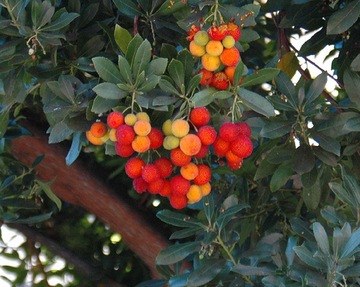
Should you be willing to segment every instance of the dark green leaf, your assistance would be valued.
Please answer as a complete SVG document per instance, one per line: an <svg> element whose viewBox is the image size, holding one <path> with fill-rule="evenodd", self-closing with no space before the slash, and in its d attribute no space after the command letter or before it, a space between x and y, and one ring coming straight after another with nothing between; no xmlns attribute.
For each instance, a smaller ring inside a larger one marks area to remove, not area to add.
<svg viewBox="0 0 360 287"><path fill-rule="evenodd" d="M220 232L228 223L229 223L234 216L242 210L249 207L249 205L245 204L240 204L230 207L221 213L219 215L216 220L216 224Z"/></svg>
<svg viewBox="0 0 360 287"><path fill-rule="evenodd" d="M154 58L149 64L146 70L146 74L148 75L152 75L153 74L159 76L163 75L165 73L168 61L166 58Z"/></svg>
<svg viewBox="0 0 360 287"><path fill-rule="evenodd" d="M358 263L355 264L350 267L346 269L341 272L345 277L346 278L352 277L356 277L357 278L359 276L360 272L360 264Z"/></svg>
<svg viewBox="0 0 360 287"><path fill-rule="evenodd" d="M214 88L206 88L194 94L193 98L192 96L192 101L194 102L194 106L197 107L202 106L206 106L214 101L214 97L213 96L218 90Z"/></svg>
<svg viewBox="0 0 360 287"><path fill-rule="evenodd" d="M140 45L137 50L135 54L134 58L132 62L132 69L134 77L138 77L139 76L141 72L143 72L150 61L152 56L152 48L150 43L148 40L144 40Z"/></svg>
<svg viewBox="0 0 360 287"><path fill-rule="evenodd" d="M360 70L360 55L359 53L351 63L350 67L352 71L359 72Z"/></svg>
<svg viewBox="0 0 360 287"><path fill-rule="evenodd" d="M127 48L132 38L132 37L129 31L117 24L115 26L114 35L115 41L118 46L123 53L125 54L127 50Z"/></svg>
<svg viewBox="0 0 360 287"><path fill-rule="evenodd" d="M116 84L120 82L122 78L120 73L115 64L108 59L104 57L96 57L92 59L96 71L103 80L112 83Z"/></svg>
<svg viewBox="0 0 360 287"><path fill-rule="evenodd" d="M146 78L144 83L138 88L139 91L148 92L154 89L158 84L161 78L162 77L153 74Z"/></svg>
<svg viewBox="0 0 360 287"><path fill-rule="evenodd" d="M202 75L200 74L195 75L193 78L191 78L187 87L187 94L191 95L195 90L195 89L199 87L200 82L202 78Z"/></svg>
<svg viewBox="0 0 360 287"><path fill-rule="evenodd" d="M120 13L125 14L123 15L130 17L128 18L132 19L136 16L140 16L142 14L134 3L130 0L113 0L114 3L118 9Z"/></svg>
<svg viewBox="0 0 360 287"><path fill-rule="evenodd" d="M313 233L311 231L309 227L309 223L304 221L300 219L295 217L295 218L290 219L290 223L293 230L300 236L304 238L309 241L313 241L314 239Z"/></svg>
<svg viewBox="0 0 360 287"><path fill-rule="evenodd" d="M338 162L338 159L335 155L331 153L326 151L319 147L313 147L313 150L316 157L324 163L330 166L334 167L336 166Z"/></svg>
<svg viewBox="0 0 360 287"><path fill-rule="evenodd" d="M202 225L199 221L188 216L183 214L178 213L168 210L161 210L163 211L159 211L156 215L159 219L166 223L174 226L183 227L189 227L202 226Z"/></svg>
<svg viewBox="0 0 360 287"><path fill-rule="evenodd" d="M54 32L61 29L65 27L72 22L75 18L79 17L79 14L75 13L72 13L64 12L54 21L42 28L41 27L41 31Z"/></svg>
<svg viewBox="0 0 360 287"><path fill-rule="evenodd" d="M341 145L340 144L338 141L330 137L316 131L312 130L311 132L311 136L313 137L315 141L319 143L319 146L325 150L334 154L338 156L340 156Z"/></svg>
<svg viewBox="0 0 360 287"><path fill-rule="evenodd" d="M119 104L119 100L116 100L106 99L99 96L96 96L93 102L93 104L91 110L93 112L98 114L100 113L104 113L110 110Z"/></svg>
<svg viewBox="0 0 360 287"><path fill-rule="evenodd" d="M178 239L182 239L190 237L192 237L199 232L204 230L205 229L199 226L193 226L195 227L190 227L179 230L172 233L169 239L171 240Z"/></svg>
<svg viewBox="0 0 360 287"><path fill-rule="evenodd" d="M360 87L360 76L356 73L348 69L344 72L344 81L345 89L351 101L360 109L360 97L359 93ZM360 6L360 0L359 1L359 8Z"/></svg>
<svg viewBox="0 0 360 287"><path fill-rule="evenodd" d="M327 74L325 71L318 76L316 78L312 83L309 89L306 94L306 99L305 106L310 104L317 99L317 97L321 94L325 87L327 80Z"/></svg>
<svg viewBox="0 0 360 287"><path fill-rule="evenodd" d="M184 70L184 75L185 83L188 83L192 76L193 76L194 64L194 59L193 57L187 49L185 49L180 51L177 57L177 61L178 60L183 64Z"/></svg>
<svg viewBox="0 0 360 287"><path fill-rule="evenodd" d="M7 109L1 110L0 115L0 139L4 137L6 131L8 126L10 115L10 110L6 108Z"/></svg>
<svg viewBox="0 0 360 287"><path fill-rule="evenodd" d="M128 84L131 85L133 84L133 79L129 62L127 61L125 57L119 56L118 61L118 65L120 73L121 76L123 81Z"/></svg>
<svg viewBox="0 0 360 287"><path fill-rule="evenodd" d="M118 100L119 100L127 96L128 94L129 93L125 91L118 88L118 86L112 83L101 83L99 84L93 88L94 92L99 96L105 99Z"/></svg>
<svg viewBox="0 0 360 287"><path fill-rule="evenodd" d="M284 72L280 72L276 79L275 78L276 85L279 91L284 94L291 105L295 110L297 109L298 101L296 90L294 85L291 81L291 80Z"/></svg>
<svg viewBox="0 0 360 287"><path fill-rule="evenodd" d="M242 29L241 40L242 41L247 43L258 40L260 37L258 33L255 30L251 29Z"/></svg>
<svg viewBox="0 0 360 287"><path fill-rule="evenodd" d="M322 216L327 222L331 224L335 224L337 225L341 220L337 215L335 208L332 206L327 206L322 209L321 210L320 212Z"/></svg>
<svg viewBox="0 0 360 287"><path fill-rule="evenodd" d="M264 267L252 266L244 265L240 263L232 267L231 270L236 273L247 276L264 276L269 275L273 273L273 270L268 267Z"/></svg>
<svg viewBox="0 0 360 287"><path fill-rule="evenodd" d="M171 277L168 283L169 285L169 287L186 287L187 285L188 278L190 274L191 273L184 273L182 274L176 275ZM162 285L161 287L163 287Z"/></svg>
<svg viewBox="0 0 360 287"><path fill-rule="evenodd" d="M272 192L276 192L286 184L290 178L294 173L292 169L289 165L290 164L282 164L274 171L270 181L270 189Z"/></svg>
<svg viewBox="0 0 360 287"><path fill-rule="evenodd" d="M244 61L239 61L239 62L236 66L234 74L234 77L233 82L236 86L236 83L239 83L240 80L243 76L245 68L245 66L243 62Z"/></svg>
<svg viewBox="0 0 360 287"><path fill-rule="evenodd" d="M55 124L51 129L49 139L49 143L57 143L65 140L74 132L62 121L60 122Z"/></svg>
<svg viewBox="0 0 360 287"><path fill-rule="evenodd" d="M159 82L159 86L163 91L171 94L180 96L181 95L178 91L173 85L172 83L171 83L167 80L162 78Z"/></svg>
<svg viewBox="0 0 360 287"><path fill-rule="evenodd" d="M341 166L342 177L343 183L344 188L350 193L348 194L352 194L353 197L358 206L360 206L360 196L359 192L360 190L360 186L357 180L354 176L348 174L343 166Z"/></svg>
<svg viewBox="0 0 360 287"><path fill-rule="evenodd" d="M32 216L33 217L24 218L13 220L8 221L8 222L12 222L26 224L33 224L42 222L52 217L52 212L48 212L50 213L45 213L40 215ZM6 223L6 220L5 221Z"/></svg>
<svg viewBox="0 0 360 287"><path fill-rule="evenodd" d="M310 171L301 175L301 181L302 185L306 188L308 188L314 185L318 177L318 173L317 168L315 165L314 168Z"/></svg>
<svg viewBox="0 0 360 287"><path fill-rule="evenodd" d="M348 3L341 9L337 11L333 14L330 17L327 24L327 33L328 35L335 34L339 34L344 32L350 28L358 19L360 15L360 0L355 0L353 1Z"/></svg>
<svg viewBox="0 0 360 287"><path fill-rule="evenodd" d="M295 150L293 162L293 170L295 171L299 174L303 174L311 171L313 168L315 164L315 158L313 152L310 147L304 144L305 145L301 145Z"/></svg>
<svg viewBox="0 0 360 287"><path fill-rule="evenodd" d="M152 103L153 106L166 106L171 105L177 102L178 100L178 98L169 96L159 96L155 98L154 99Z"/></svg>
<svg viewBox="0 0 360 287"><path fill-rule="evenodd" d="M243 87L247 87L267 82L273 79L279 74L280 70L275 68L263 68L245 77L244 76L242 83L238 86Z"/></svg>
<svg viewBox="0 0 360 287"><path fill-rule="evenodd" d="M294 250L298 257L306 264L312 267L317 269L322 268L324 268L324 264L316 257L314 257L314 254L310 251L303 245L302 246L298 246L294 247Z"/></svg>
<svg viewBox="0 0 360 287"><path fill-rule="evenodd" d="M194 241L196 242L191 242L176 244L166 248L166 249L161 250L157 257L156 258L156 264L161 265L167 265L176 263L184 259L188 256L196 252L200 251L201 247L201 242L199 241Z"/></svg>
<svg viewBox="0 0 360 287"><path fill-rule="evenodd" d="M288 120L283 120L285 121L280 121L266 122L262 129L261 128L260 134L262 137L273 138L278 138L282 136L290 133L293 125L293 122Z"/></svg>
<svg viewBox="0 0 360 287"><path fill-rule="evenodd" d="M275 114L274 108L272 105L267 99L260 95L251 91L246 89L240 88L238 94L244 104L254 111L267 117L271 117L276 115Z"/></svg>
<svg viewBox="0 0 360 287"><path fill-rule="evenodd" d="M184 85L185 75L184 69L184 65L178 60L174 59L169 63L168 70L170 76L174 81L177 87L181 90Z"/></svg>
<svg viewBox="0 0 360 287"><path fill-rule="evenodd" d="M205 285L216 277L221 271L224 265L224 264L223 260L215 259L209 259L204 262L199 268L194 270L189 276L188 278L188 282L187 286L192 287L200 286L204 286Z"/></svg>
<svg viewBox="0 0 360 287"><path fill-rule="evenodd" d="M356 208L360 208L360 207L351 194L340 184L336 182L329 182L329 186L330 188L336 195L340 200L348 204L348 205L356 207Z"/></svg>
<svg viewBox="0 0 360 287"><path fill-rule="evenodd" d="M208 194L210 195L204 197L203 200L205 214L207 219L210 224L212 221L213 215L214 217L215 207L214 198L212 193Z"/></svg>
<svg viewBox="0 0 360 287"><path fill-rule="evenodd" d="M59 87L62 93L69 101L69 102L74 103L74 100L75 92L73 87L74 77L67 75L61 75L59 78Z"/></svg>
<svg viewBox="0 0 360 287"><path fill-rule="evenodd" d="M339 258L342 251L345 245L348 241L351 236L351 227L349 223L345 223L341 229L337 227L335 229L334 227L333 236L333 250L334 256L335 258Z"/></svg>
<svg viewBox="0 0 360 287"><path fill-rule="evenodd" d="M35 181L41 188L48 198L55 203L58 209L61 210L62 204L61 200L55 195L50 186L52 184L50 183L46 183L42 181L38 180L35 180Z"/></svg>
<svg viewBox="0 0 360 287"><path fill-rule="evenodd" d="M276 170L277 166L276 164L272 164L270 163L265 159L266 160L262 160L256 171L254 178L256 181L260 179L264 178L273 174L274 170Z"/></svg>
<svg viewBox="0 0 360 287"><path fill-rule="evenodd" d="M314 236L318 246L323 253L327 256L330 256L330 248L328 236L324 228L319 222L315 222L313 225L313 228Z"/></svg>

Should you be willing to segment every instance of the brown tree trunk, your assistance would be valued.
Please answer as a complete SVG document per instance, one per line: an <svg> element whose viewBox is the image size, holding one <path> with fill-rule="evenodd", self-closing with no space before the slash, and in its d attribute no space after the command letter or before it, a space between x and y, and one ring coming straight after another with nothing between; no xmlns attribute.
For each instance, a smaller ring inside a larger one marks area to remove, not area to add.
<svg viewBox="0 0 360 287"><path fill-rule="evenodd" d="M45 155L43 161L37 166L36 170L40 178L45 181L55 180L51 186L52 190L58 197L67 202L74 205L80 206L96 216L114 231L120 233L124 241L129 247L149 268L154 278L160 277L155 266L155 258L160 251L168 246L168 242L161 233L145 220L144 216L138 211L130 206L123 200L113 192L114 191L90 171L87 168L84 163L78 160L70 166L66 166L65 159L67 151L60 144L48 144L48 137L35 127L27 123L25 127L34 135L32 136L23 136L13 140L12 149L13 155L20 161L30 165L39 155Z"/></svg>

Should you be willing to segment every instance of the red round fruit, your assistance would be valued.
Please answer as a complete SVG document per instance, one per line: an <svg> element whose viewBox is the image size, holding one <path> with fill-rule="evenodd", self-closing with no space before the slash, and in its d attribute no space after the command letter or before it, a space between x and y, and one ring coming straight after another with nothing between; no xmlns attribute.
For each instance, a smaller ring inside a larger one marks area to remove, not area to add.
<svg viewBox="0 0 360 287"><path fill-rule="evenodd" d="M189 180L185 179L183 176L179 175L176 175L170 179L170 183L172 192L172 194L181 195L186 195L191 185Z"/></svg>
<svg viewBox="0 0 360 287"><path fill-rule="evenodd" d="M245 122L238 122L234 124L237 126L239 134L246 135L244 136L250 137L251 135L251 129L249 125Z"/></svg>
<svg viewBox="0 0 360 287"><path fill-rule="evenodd" d="M154 194L159 194L161 191L164 185L164 180L161 178L160 178L148 183L147 189L149 193Z"/></svg>
<svg viewBox="0 0 360 287"><path fill-rule="evenodd" d="M206 107L195 107L195 108L191 110L189 117L190 121L197 127L200 127L209 123L211 115L210 114L210 113Z"/></svg>
<svg viewBox="0 0 360 287"><path fill-rule="evenodd" d="M214 75L212 71L209 71L204 68L203 68L199 71L199 75L200 73L202 74L202 78L201 79L200 84L206 86L206 85L210 85L210 84L212 81L213 75Z"/></svg>
<svg viewBox="0 0 360 287"><path fill-rule="evenodd" d="M172 173L173 169L173 165L171 161L167 158L162 157L154 161L154 164L158 169L160 173L161 178L165 178L169 177Z"/></svg>
<svg viewBox="0 0 360 287"><path fill-rule="evenodd" d="M230 146L230 142L226 141L225 140L218 136L213 144L214 154L218 156L219 157L224 157L228 150L229 150Z"/></svg>
<svg viewBox="0 0 360 287"><path fill-rule="evenodd" d="M238 135L239 133L238 129L234 123L230 122L223 123L219 130L219 136L226 141L230 142L234 140Z"/></svg>
<svg viewBox="0 0 360 287"><path fill-rule="evenodd" d="M194 157L199 159L201 158L203 158L208 154L209 150L209 146L207 145L203 145L202 143L200 150Z"/></svg>
<svg viewBox="0 0 360 287"><path fill-rule="evenodd" d="M115 129L117 128L124 123L124 115L119 111L114 111L110 113L109 113L107 117L107 125L111 128Z"/></svg>
<svg viewBox="0 0 360 287"><path fill-rule="evenodd" d="M221 90L226 90L229 86L229 79L227 75L224 72L220 71L221 72L216 72L213 77L212 81L210 85L215 88Z"/></svg>
<svg viewBox="0 0 360 287"><path fill-rule="evenodd" d="M161 147L163 143L164 137L162 133L159 129L153 127L148 135L148 136L150 140L150 149L157 149Z"/></svg>
<svg viewBox="0 0 360 287"><path fill-rule="evenodd" d="M187 164L191 161L191 156L186 155L179 147L170 151L170 159L172 163L176 166L183 166Z"/></svg>
<svg viewBox="0 0 360 287"><path fill-rule="evenodd" d="M208 183L211 179L211 170L209 166L205 164L199 164L198 167L198 172L199 170L198 176L194 178L193 182L197 185L202 185Z"/></svg>
<svg viewBox="0 0 360 287"><path fill-rule="evenodd" d="M156 180L160 178L160 173L157 167L153 164L146 164L143 168L141 177L148 183L149 183Z"/></svg>
<svg viewBox="0 0 360 287"><path fill-rule="evenodd" d="M124 158L130 157L134 152L134 149L133 149L131 144L127 145L122 144L118 142L115 142L115 149L118 155Z"/></svg>
<svg viewBox="0 0 360 287"><path fill-rule="evenodd" d="M171 194L169 198L170 204L174 209L182 209L186 207L187 205L188 200L186 195L181 195Z"/></svg>
<svg viewBox="0 0 360 287"><path fill-rule="evenodd" d="M165 197L170 196L171 192L171 188L170 181L168 180L164 180L164 182L163 187L159 193L161 196Z"/></svg>
<svg viewBox="0 0 360 287"><path fill-rule="evenodd" d="M139 158L135 157L133 157L126 162L125 167L125 172L130 178L134 179L140 177L141 177L143 167L146 165L145 161Z"/></svg>
<svg viewBox="0 0 360 287"><path fill-rule="evenodd" d="M244 158L246 158L250 156L253 150L253 146L252 142L250 138L244 135L238 135L235 140L230 143L230 149L233 153L239 157Z"/></svg>
<svg viewBox="0 0 360 287"><path fill-rule="evenodd" d="M228 34L230 35L236 40L234 41L238 41L240 39L241 35L241 30L239 26L232 22L230 22L227 24Z"/></svg>
<svg viewBox="0 0 360 287"><path fill-rule="evenodd" d="M140 177L133 180L133 187L136 192L140 194L146 192L147 188L147 182L143 180L144 179Z"/></svg>
<svg viewBox="0 0 360 287"><path fill-rule="evenodd" d="M205 145L209 145L213 144L217 136L217 134L216 129L211 126L208 125L200 127L197 133L197 134L200 139L202 144Z"/></svg>
<svg viewBox="0 0 360 287"><path fill-rule="evenodd" d="M228 34L228 28L226 24L223 24L218 27L214 25L212 26L208 29L208 33L211 39L217 41L222 41Z"/></svg>
<svg viewBox="0 0 360 287"><path fill-rule="evenodd" d="M132 142L135 138L135 133L132 127L125 124L122 124L124 125L120 125L116 130L116 132L115 134L117 142L121 143L119 144L128 145L132 143Z"/></svg>

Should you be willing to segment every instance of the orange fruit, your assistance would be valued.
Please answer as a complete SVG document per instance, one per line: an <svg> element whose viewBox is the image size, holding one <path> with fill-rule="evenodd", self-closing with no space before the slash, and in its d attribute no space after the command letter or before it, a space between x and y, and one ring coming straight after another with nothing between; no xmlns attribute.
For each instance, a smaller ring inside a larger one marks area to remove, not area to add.
<svg viewBox="0 0 360 287"><path fill-rule="evenodd" d="M98 121L93 123L90 128L90 131L93 136L97 138L103 137L107 132L107 127L105 123Z"/></svg>
<svg viewBox="0 0 360 287"><path fill-rule="evenodd" d="M124 115L119 111L114 111L110 113L109 113L107 117L107 124L110 128L115 129L124 123Z"/></svg>
<svg viewBox="0 0 360 287"><path fill-rule="evenodd" d="M130 178L134 179L140 177L142 173L142 170L146 163L145 162L145 161L139 158L135 157L133 157L126 162L125 167L125 172Z"/></svg>
<svg viewBox="0 0 360 287"><path fill-rule="evenodd" d="M189 117L190 120L192 124L199 128L200 127L209 123L210 119L210 113L206 107L195 107L195 108L191 110Z"/></svg>
<svg viewBox="0 0 360 287"><path fill-rule="evenodd" d="M145 152L150 149L150 140L148 136L136 136L134 140L132 141L131 145L135 152L137 152L141 153Z"/></svg>
<svg viewBox="0 0 360 287"><path fill-rule="evenodd" d="M154 194L159 194L161 191L164 185L164 180L162 178L158 178L160 179L157 179L148 183L147 189L149 193Z"/></svg>
<svg viewBox="0 0 360 287"><path fill-rule="evenodd" d="M230 23L227 23L227 28L228 34L232 36L236 42L237 41L240 39L241 35L241 30L239 26L232 22L228 22Z"/></svg>
<svg viewBox="0 0 360 287"><path fill-rule="evenodd" d="M207 195L211 192L211 186L210 182L208 182L204 184L199 186L201 190L202 194L203 197Z"/></svg>
<svg viewBox="0 0 360 287"><path fill-rule="evenodd" d="M191 156L187 155L178 147L170 151L170 159L172 163L176 166L183 166L187 164L191 161Z"/></svg>
<svg viewBox="0 0 360 287"><path fill-rule="evenodd" d="M250 138L244 135L238 135L235 140L230 143L230 150L236 155L241 158L246 158L250 156L253 150L253 146L252 142Z"/></svg>
<svg viewBox="0 0 360 287"><path fill-rule="evenodd" d="M196 158L201 159L199 158L204 158L206 155L207 157L207 155L209 151L209 147L208 145L204 145L202 144L199 152L195 155L193 156Z"/></svg>
<svg viewBox="0 0 360 287"><path fill-rule="evenodd" d="M206 48L206 53L212 56L220 56L223 51L224 47L221 41L210 40L206 45L205 50Z"/></svg>
<svg viewBox="0 0 360 287"><path fill-rule="evenodd" d="M86 137L90 143L93 143L91 144L99 146L104 144L105 143L101 137L96 137L92 134L90 130L86 132Z"/></svg>
<svg viewBox="0 0 360 287"><path fill-rule="evenodd" d="M185 179L189 180L193 180L198 174L199 173L197 165L194 163L191 162L186 165L185 165L180 168L180 173Z"/></svg>
<svg viewBox="0 0 360 287"><path fill-rule="evenodd" d="M206 50L204 46L201 46L197 44L196 43L194 40L190 42L189 46L189 50L192 55L196 57L200 57L204 55L206 52Z"/></svg>
<svg viewBox="0 0 360 287"><path fill-rule="evenodd" d="M202 193L201 188L197 185L191 185L189 189L189 190L186 195L188 199L188 204L192 204L197 202L201 200L202 198Z"/></svg>
<svg viewBox="0 0 360 287"><path fill-rule="evenodd" d="M202 78L201 79L200 84L206 86L204 85L209 85L211 83L213 75L213 72L211 71L205 70L207 69L202 68L199 72L199 74L202 74Z"/></svg>
<svg viewBox="0 0 360 287"><path fill-rule="evenodd" d="M168 180L162 180L164 181L163 186L164 187L160 190L159 194L164 197L170 196L171 192L171 188L170 181Z"/></svg>
<svg viewBox="0 0 360 287"><path fill-rule="evenodd" d="M150 133L151 129L151 125L148 121L144 120L137 120L133 127L135 133L140 136L146 136Z"/></svg>
<svg viewBox="0 0 360 287"><path fill-rule="evenodd" d="M179 138L181 138L188 134L190 129L189 123L185 120L181 119L178 119L172 122L171 131L173 135Z"/></svg>
<svg viewBox="0 0 360 287"><path fill-rule="evenodd" d="M220 56L220 61L226 66L235 66L240 60L240 54L239 50L235 47L231 47L233 48L225 48Z"/></svg>
<svg viewBox="0 0 360 287"><path fill-rule="evenodd" d="M195 155L200 151L201 147L201 141L199 137L197 135L193 134L187 134L187 135L183 137L180 141L180 148L185 154L189 156L193 156Z"/></svg>
<svg viewBox="0 0 360 287"><path fill-rule="evenodd" d="M213 71L217 70L220 66L221 64L220 57L218 56L210 56L212 55L205 53L201 58L201 60L203 67L204 68L209 71Z"/></svg>
<svg viewBox="0 0 360 287"><path fill-rule="evenodd" d="M198 167L198 171L199 171L198 175L194 178L193 183L198 185L202 185L208 183L211 179L211 170L209 166L205 164L199 164Z"/></svg>

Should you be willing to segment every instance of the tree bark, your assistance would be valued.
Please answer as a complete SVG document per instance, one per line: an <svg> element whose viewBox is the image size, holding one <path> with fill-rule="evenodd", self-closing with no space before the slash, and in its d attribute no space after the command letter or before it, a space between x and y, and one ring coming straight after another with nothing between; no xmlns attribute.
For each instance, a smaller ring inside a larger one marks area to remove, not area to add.
<svg viewBox="0 0 360 287"><path fill-rule="evenodd" d="M22 136L12 141L12 154L20 161L29 165L40 155L45 155L44 159L36 168L39 177L45 181L55 180L51 186L52 190L58 197L67 202L74 205L80 206L96 216L114 231L120 233L124 241L129 247L148 267L152 274L153 278L160 278L155 266L155 259L158 253L169 245L168 240L150 223L149 223L139 211L130 206L116 194L112 188L108 186L102 181L86 167L85 163L78 160L70 166L66 166L65 159L67 152L61 144L48 144L48 137L34 126L28 123L23 124L34 136Z"/></svg>

